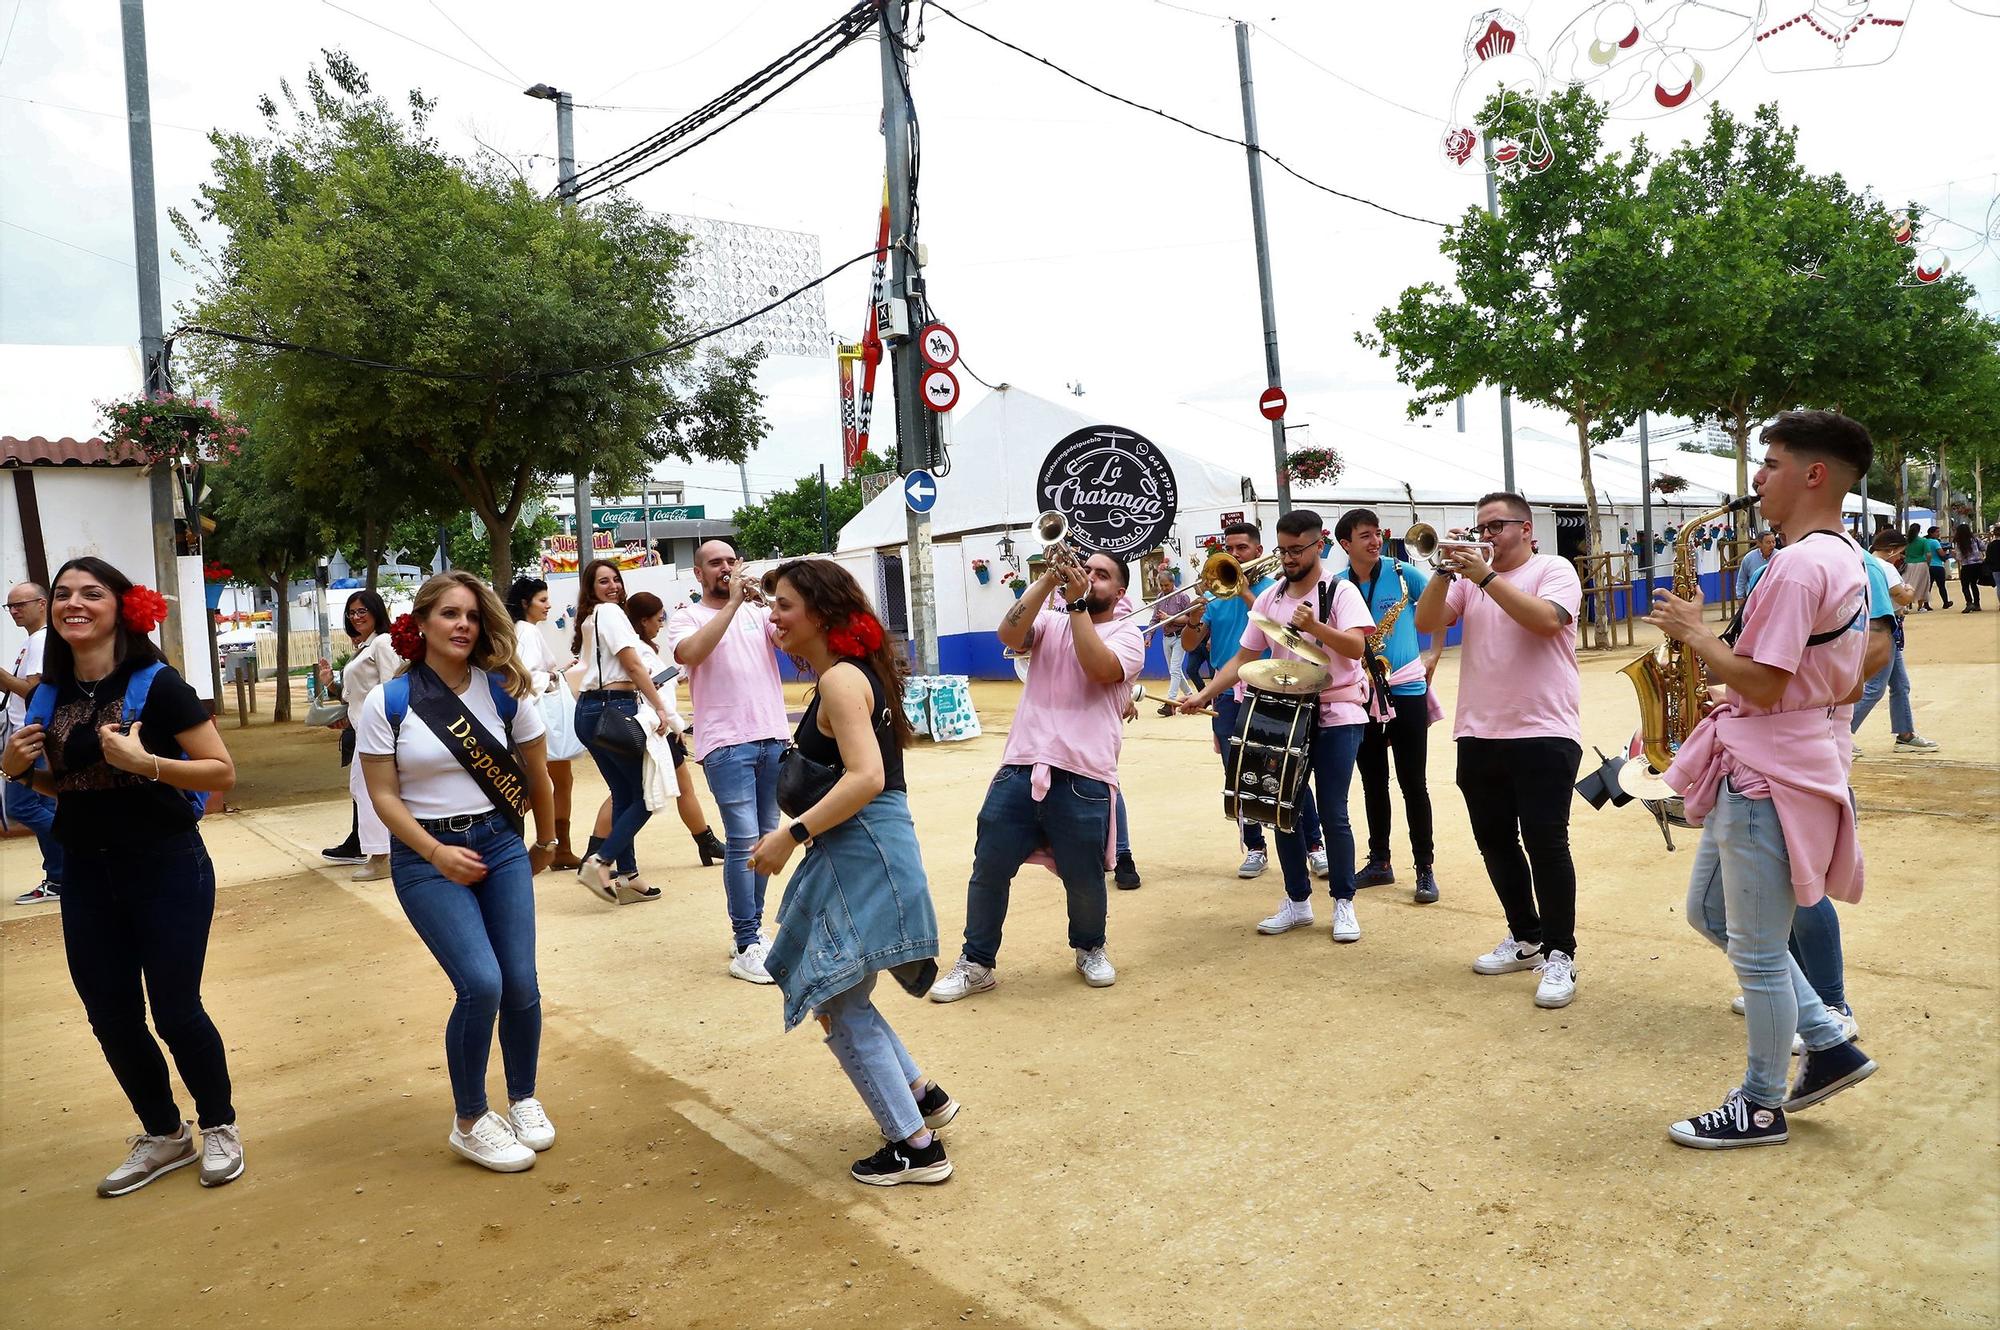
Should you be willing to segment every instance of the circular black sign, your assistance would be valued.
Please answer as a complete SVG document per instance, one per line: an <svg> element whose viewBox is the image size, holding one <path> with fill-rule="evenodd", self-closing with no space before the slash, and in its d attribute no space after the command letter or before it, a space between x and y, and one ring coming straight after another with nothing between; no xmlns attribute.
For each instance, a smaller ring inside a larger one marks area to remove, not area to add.
<svg viewBox="0 0 2000 1330"><path fill-rule="evenodd" d="M1172 468L1161 450L1135 431L1102 424L1075 431L1058 442L1047 455L1039 473L1037 495L1043 510L1056 509L1069 519L1071 540L1080 548L1128 560L1160 546L1172 528L1178 509L1178 487Z"/></svg>

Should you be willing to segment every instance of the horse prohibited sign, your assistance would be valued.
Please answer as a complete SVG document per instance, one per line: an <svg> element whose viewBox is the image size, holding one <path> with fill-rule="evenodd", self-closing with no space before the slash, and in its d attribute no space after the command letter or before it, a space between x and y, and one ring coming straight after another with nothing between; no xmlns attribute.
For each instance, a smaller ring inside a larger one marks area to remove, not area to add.
<svg viewBox="0 0 2000 1330"><path fill-rule="evenodd" d="M1258 408L1261 415L1268 420L1280 420L1284 416L1287 404L1287 398L1284 390L1277 386L1271 386L1258 399Z"/></svg>
<svg viewBox="0 0 2000 1330"><path fill-rule="evenodd" d="M1075 431L1058 442L1047 455L1040 470L1036 492L1042 509L1057 509L1069 519L1070 539L1081 548L1129 560L1160 546L1171 531L1178 509L1177 481L1165 455L1137 432L1102 424Z"/></svg>
<svg viewBox="0 0 2000 1330"><path fill-rule="evenodd" d="M941 323L932 322L919 330L918 343L921 356L928 366L939 369L946 369L956 363L959 354L956 336L950 329Z"/></svg>
<svg viewBox="0 0 2000 1330"><path fill-rule="evenodd" d="M937 413L949 412L956 404L960 395L960 387L955 377L948 369L933 367L926 370L920 380L920 394L926 406Z"/></svg>

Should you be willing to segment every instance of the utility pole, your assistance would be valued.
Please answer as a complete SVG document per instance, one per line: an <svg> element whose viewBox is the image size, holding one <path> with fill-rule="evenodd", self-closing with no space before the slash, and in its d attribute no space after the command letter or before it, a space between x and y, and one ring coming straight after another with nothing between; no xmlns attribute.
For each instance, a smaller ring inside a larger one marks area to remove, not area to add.
<svg viewBox="0 0 2000 1330"><path fill-rule="evenodd" d="M889 188L891 276L886 303L907 313L914 283L922 282L916 262L916 239L911 229L913 197L911 140L912 112L904 38L905 0L882 0L880 24L887 177ZM917 672L930 676L939 672L939 650L934 592L930 517L906 506L907 611L916 647ZM922 366L916 342L906 333L889 346L893 372L900 474L927 467L931 464L929 412L918 393Z"/></svg>
<svg viewBox="0 0 2000 1330"><path fill-rule="evenodd" d="M523 91L525 96L555 102L557 114L558 161L558 196L565 206L574 207L574 182L576 173L573 138L573 100L571 95L545 83L538 83ZM578 545L577 562L579 575L591 556L593 532L591 522L591 486L588 466L580 458L573 481L573 500Z"/></svg>
<svg viewBox="0 0 2000 1330"><path fill-rule="evenodd" d="M1639 419L1639 441L1642 494L1642 521L1640 557L1645 579L1642 604L1650 611L1653 567L1652 515L1649 424L1649 412L1641 412Z"/></svg>
<svg viewBox="0 0 2000 1330"><path fill-rule="evenodd" d="M1270 260L1248 40L1249 26L1241 21L1235 23L1235 39L1238 59L1255 252L1258 275L1268 388L1282 387ZM1278 509L1281 516L1292 509L1284 425L1281 417L1271 422Z"/></svg>
<svg viewBox="0 0 2000 1330"><path fill-rule="evenodd" d="M159 265L155 187L150 124L150 104L143 0L120 0L133 209L135 262L145 391L148 395L167 391ZM183 607L180 600L174 505L177 485L169 467L155 464L149 478L156 582L167 603L167 616L159 631L167 662L187 676L182 630ZM196 515L187 514L192 531Z"/></svg>
<svg viewBox="0 0 2000 1330"><path fill-rule="evenodd" d="M1456 418L1457 432L1463 435L1466 431L1466 420L1465 397L1461 394L1456 400Z"/></svg>
<svg viewBox="0 0 2000 1330"><path fill-rule="evenodd" d="M1503 456L1503 489L1516 493L1510 391L1502 385L1499 399ZM1498 217L1497 184L1492 162L1490 137L1482 135L1482 147L1486 162L1485 180L1489 216Z"/></svg>
<svg viewBox="0 0 2000 1330"><path fill-rule="evenodd" d="M831 553L830 517L829 498L825 466L823 462L819 467L820 495L820 522L822 538L822 552Z"/></svg>

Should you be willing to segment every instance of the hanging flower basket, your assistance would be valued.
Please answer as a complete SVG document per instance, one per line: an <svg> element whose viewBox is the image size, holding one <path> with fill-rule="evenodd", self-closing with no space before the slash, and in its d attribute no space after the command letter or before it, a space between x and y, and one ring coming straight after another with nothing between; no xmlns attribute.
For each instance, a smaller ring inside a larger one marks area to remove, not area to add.
<svg viewBox="0 0 2000 1330"><path fill-rule="evenodd" d="M98 403L106 422L105 439L111 449L153 464L166 462L178 468L225 464L239 453L248 430L212 400L164 393Z"/></svg>
<svg viewBox="0 0 2000 1330"><path fill-rule="evenodd" d="M1282 475L1290 483L1331 486L1337 483L1344 469L1344 462L1334 448L1313 446L1296 449L1289 453Z"/></svg>
<svg viewBox="0 0 2000 1330"><path fill-rule="evenodd" d="M1668 473L1656 477L1652 482L1652 488L1663 496L1678 493L1688 488L1689 482L1684 476Z"/></svg>
<svg viewBox="0 0 2000 1330"><path fill-rule="evenodd" d="M1023 596L1029 584L1024 578L1016 576L1008 584L1015 598L1019 599Z"/></svg>
<svg viewBox="0 0 2000 1330"><path fill-rule="evenodd" d="M983 559L974 559L971 564L972 571L977 581L981 584L987 584L990 579L990 567L988 561Z"/></svg>

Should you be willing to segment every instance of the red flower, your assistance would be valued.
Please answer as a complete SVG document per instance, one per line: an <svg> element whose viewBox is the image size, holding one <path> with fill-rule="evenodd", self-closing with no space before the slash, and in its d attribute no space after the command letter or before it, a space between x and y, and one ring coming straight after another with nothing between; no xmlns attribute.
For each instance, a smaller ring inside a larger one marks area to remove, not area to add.
<svg viewBox="0 0 2000 1330"><path fill-rule="evenodd" d="M844 627L830 631L827 635L828 644L838 655L850 657L865 657L880 648L884 640L883 628L874 616L866 611L857 611L850 616Z"/></svg>
<svg viewBox="0 0 2000 1330"><path fill-rule="evenodd" d="M121 619L125 626L133 632L141 634L150 633L164 621L167 611L167 602L160 593L142 585L135 585L121 599Z"/></svg>
<svg viewBox="0 0 2000 1330"><path fill-rule="evenodd" d="M392 645L398 655L407 660L419 662L423 659L426 643L414 616L406 612L395 620L391 628Z"/></svg>

